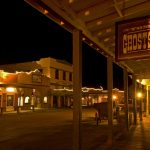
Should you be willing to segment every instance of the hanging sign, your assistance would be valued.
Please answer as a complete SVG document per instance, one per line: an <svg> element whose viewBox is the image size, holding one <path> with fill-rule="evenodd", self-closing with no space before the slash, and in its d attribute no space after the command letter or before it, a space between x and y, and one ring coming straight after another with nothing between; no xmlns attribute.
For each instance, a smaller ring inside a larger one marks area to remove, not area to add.
<svg viewBox="0 0 150 150"><path fill-rule="evenodd" d="M130 19L131 20L126 20L119 22L116 23L116 48L115 46L116 52L115 50L116 61L121 61L135 59L141 59L150 58L150 16L145 16L145 17Z"/></svg>

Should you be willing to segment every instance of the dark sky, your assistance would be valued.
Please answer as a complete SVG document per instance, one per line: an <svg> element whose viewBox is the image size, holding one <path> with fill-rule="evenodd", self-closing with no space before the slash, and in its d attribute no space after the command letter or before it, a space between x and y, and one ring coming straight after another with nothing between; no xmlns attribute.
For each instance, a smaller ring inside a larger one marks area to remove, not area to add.
<svg viewBox="0 0 150 150"><path fill-rule="evenodd" d="M68 32L64 29L55 23L33 8L26 3L17 1L16 4L12 3L14 7L10 7L9 12L3 13L1 33L1 47L0 64L14 63L21 62L38 60L44 57L51 57L59 59L63 59L71 63L72 63L72 34ZM105 57L89 46L83 42L82 46L83 54L83 86L92 87L97 87L102 86L106 89L107 82L107 78L106 74L107 70L107 63L106 65L107 60ZM114 64L113 66L114 70L114 88L123 89L122 84L123 86L123 73L121 68Z"/></svg>

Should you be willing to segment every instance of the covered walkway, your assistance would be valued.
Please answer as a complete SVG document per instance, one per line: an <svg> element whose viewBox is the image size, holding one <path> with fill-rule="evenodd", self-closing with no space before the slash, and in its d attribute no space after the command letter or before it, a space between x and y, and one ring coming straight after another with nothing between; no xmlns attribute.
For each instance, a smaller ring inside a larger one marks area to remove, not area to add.
<svg viewBox="0 0 150 150"><path fill-rule="evenodd" d="M47 0L24 0L29 4L43 14L65 28L72 33L73 37L72 39L73 59L73 107L73 150L81 150L82 133L81 126L81 119L82 113L81 104L82 90L81 92L82 84L82 41L89 44L92 48L96 50L107 58L107 74L108 106L108 130L105 131L105 134L109 129L108 140L111 145L113 141L113 103L112 99L113 77L113 63L115 63L123 69L124 93L125 117L125 124L127 131L129 128L129 98L128 75L132 76L132 90L129 91L132 93L134 120L134 124L136 124L136 120L137 111L139 111L142 120L142 112L143 100L144 102L144 111L148 116L150 113L150 100L149 96L150 86L150 66L149 39L150 15L150 2L145 0L145 1L138 0L129 1L119 0L121 1L109 0L106 1L102 0L89 0L85 1L73 0L64 0L60 1L52 0L51 1ZM137 51L132 51L132 41L130 44L131 39L125 40L127 34L136 36L137 32L141 35L146 35L143 39L143 46L142 44L137 48L137 44L135 50ZM140 135L143 140L141 133L142 126L137 125L133 134L139 133L139 135L135 135L138 138L133 137L133 141L137 140ZM128 45L128 52L123 50L127 46L122 43L127 41ZM145 149L143 143L140 142L139 149ZM140 92L140 96L137 98L137 92ZM125 146L119 146L119 150L123 147L125 150ZM120 53L123 57L118 60ZM146 97L142 98L142 92ZM146 123L144 118L143 124L147 124ZM128 57L133 53L133 57ZM140 81L137 84L137 79ZM137 61L131 59L137 59ZM138 106L139 110L136 110ZM134 146L136 145L134 142Z"/></svg>
<svg viewBox="0 0 150 150"><path fill-rule="evenodd" d="M143 117L143 121L138 121L138 124L137 125L132 127L131 131L127 136L123 137L119 137L114 143L113 148L112 145L110 149L110 147L107 149L116 150L135 150L133 149L138 150L150 150L150 144L149 146L150 138L150 116L146 117Z"/></svg>

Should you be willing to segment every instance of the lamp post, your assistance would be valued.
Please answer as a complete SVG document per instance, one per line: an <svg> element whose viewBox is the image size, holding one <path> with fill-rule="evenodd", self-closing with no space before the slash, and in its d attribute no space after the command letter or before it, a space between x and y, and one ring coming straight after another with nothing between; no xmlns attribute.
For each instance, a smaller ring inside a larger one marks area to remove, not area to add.
<svg viewBox="0 0 150 150"><path fill-rule="evenodd" d="M118 96L114 95L112 96L113 100L113 104L114 106L113 107L114 111L113 109L114 113L112 113L116 115L115 116L117 119L118 121L119 117L119 109L117 97Z"/></svg>
<svg viewBox="0 0 150 150"><path fill-rule="evenodd" d="M139 100L139 104L140 102L139 107L139 113L140 121L142 121L142 94L143 93L139 92L138 91L137 96Z"/></svg>

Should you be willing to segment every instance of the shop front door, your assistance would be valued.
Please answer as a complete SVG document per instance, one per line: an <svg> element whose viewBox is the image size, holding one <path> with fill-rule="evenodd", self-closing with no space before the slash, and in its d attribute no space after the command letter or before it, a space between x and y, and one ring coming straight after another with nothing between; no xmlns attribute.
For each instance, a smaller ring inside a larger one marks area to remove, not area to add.
<svg viewBox="0 0 150 150"><path fill-rule="evenodd" d="M6 111L13 111L14 109L14 95L7 95L7 104Z"/></svg>

